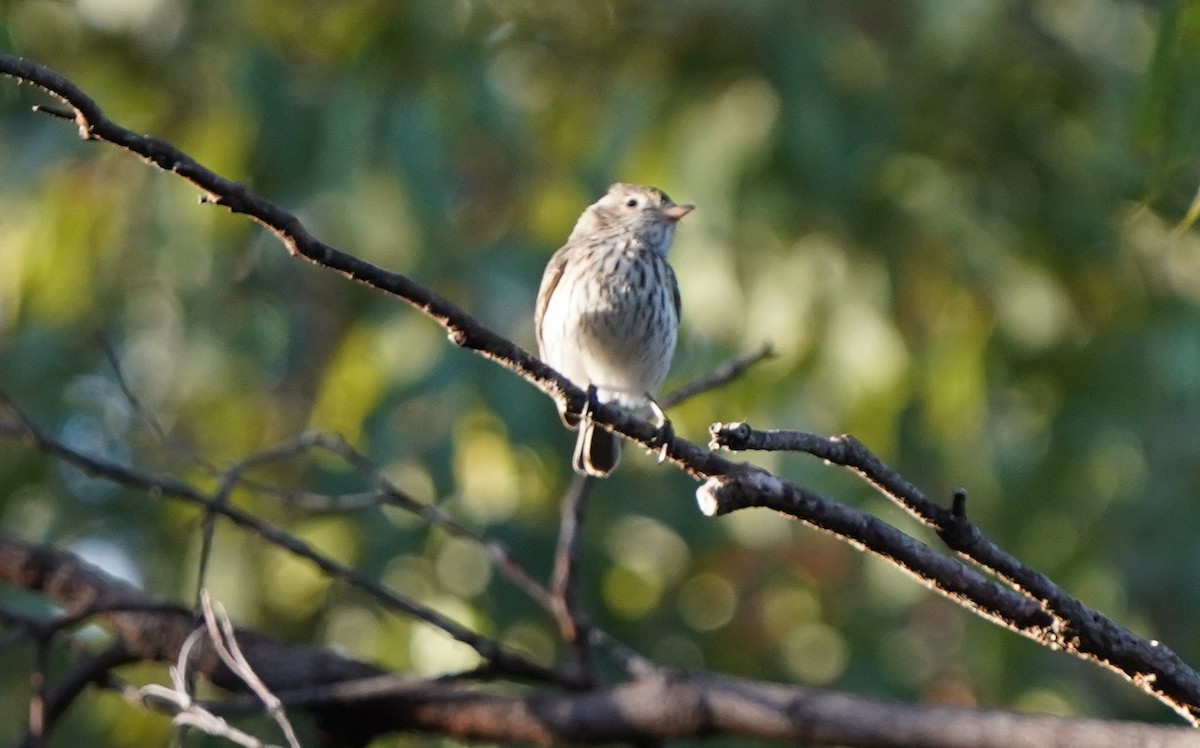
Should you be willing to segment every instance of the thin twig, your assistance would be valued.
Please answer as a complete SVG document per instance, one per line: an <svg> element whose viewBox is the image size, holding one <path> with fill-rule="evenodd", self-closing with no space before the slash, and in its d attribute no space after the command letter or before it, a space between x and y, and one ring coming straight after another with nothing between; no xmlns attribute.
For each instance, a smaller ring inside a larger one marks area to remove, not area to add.
<svg viewBox="0 0 1200 748"><path fill-rule="evenodd" d="M759 349L753 352L732 358L715 368L710 374L687 383L659 398L659 405L664 408L672 407L701 394L723 386L737 378L754 365L775 355L771 343L764 343Z"/></svg>
<svg viewBox="0 0 1200 748"><path fill-rule="evenodd" d="M573 684L574 678L538 665L489 638L470 630L428 607L400 595L373 579L359 573L324 555L300 539L234 506L221 504L189 485L171 476L157 476L143 473L131 467L77 450L48 436L23 414L7 394L0 390L0 403L12 413L22 427L22 436L40 450L50 453L90 474L130 487L146 491L150 496L180 499L221 516L241 527L250 530L270 543L312 563L324 572L370 594L374 598L389 607L426 622L472 648L501 671L514 676L565 684Z"/></svg>
<svg viewBox="0 0 1200 748"><path fill-rule="evenodd" d="M221 474L221 481L211 500L214 505L221 506L228 504L232 492L241 480L244 472L256 466L291 457L313 445L314 435L305 434L249 456L236 462ZM207 571L211 556L211 550L215 535L217 512L206 508L203 521L201 550L198 567L196 595L196 606L198 610L201 605L201 595L206 585Z"/></svg>
<svg viewBox="0 0 1200 748"><path fill-rule="evenodd" d="M581 672L588 676L592 670L589 647L593 643L603 643L626 670L632 674L658 671L653 665L602 631L589 631L590 624L580 610L578 602L579 565L588 497L595 481L588 476L576 474L560 502L560 523L550 587L553 607L564 641L572 646ZM698 378L665 395L659 403L663 407L678 405L688 399L731 382L755 364L774 354L770 345L765 343L760 349L749 354L735 357L719 365L708 374Z"/></svg>
<svg viewBox="0 0 1200 748"><path fill-rule="evenodd" d="M73 119L82 138L107 141L191 182L202 191L202 200L249 217L271 230L291 253L400 298L443 326L453 344L465 347L519 375L572 412L581 410L586 393L528 352L484 326L450 301L403 275L391 273L318 241L292 213L206 168L166 141L136 134L107 118L96 103L71 81L38 64L10 55L0 55L0 73L37 85L75 110ZM666 446L665 457L691 475L705 481L697 495L716 511L750 505L775 506L859 546L866 547L971 609L1032 637L1036 627L1030 620L1048 618L1043 610L1028 611L1029 600L1011 590L981 583L969 575L975 571L958 560L946 558L873 517L849 509L762 470L735 463L685 439L675 438ZM1079 634L1096 653L1072 649L1077 655L1113 666L1131 681L1196 722L1200 713L1200 675L1158 645L1141 639L1104 641L1107 629L1084 628ZM592 408L591 419L649 448L656 448L657 427L612 405ZM100 473L149 490L177 491L180 498L206 505L208 499L173 479L153 480L121 466L100 461L91 466ZM495 643L444 621L442 628L499 658L492 662L522 669L527 664L498 656ZM273 540L333 573L345 575L349 571L319 556L293 538L277 533ZM222 514L244 526L262 525L229 507ZM1064 642L1054 632L1036 639L1052 647L1064 646ZM415 613L421 606L398 598L388 603ZM56 451L48 442L33 440L36 448ZM71 451L61 445L56 453L69 461ZM2 424L0 430L11 433L12 424Z"/></svg>
<svg viewBox="0 0 1200 748"><path fill-rule="evenodd" d="M172 437L162 425L144 405L136 395L126 379L117 354L107 339L102 335L98 335L98 344L112 372L118 387L135 414L145 422L154 433L158 440L183 453L194 463L210 470L217 470L214 466L205 463L194 453Z"/></svg>
<svg viewBox="0 0 1200 748"><path fill-rule="evenodd" d="M374 463L339 435L321 434L315 439L314 444L339 456L363 475L373 480L389 504L403 509L443 530L453 537L470 541L482 548L495 568L511 583L549 612L554 613L553 602L549 590L535 579L516 559L507 546L464 525L446 514L440 507L419 501L403 491L388 479Z"/></svg>
<svg viewBox="0 0 1200 748"><path fill-rule="evenodd" d="M550 587L556 613L563 638L573 649L578 667L585 678L591 678L591 666L588 637L581 628L578 612L578 567L588 495L595 482L590 476L576 474L560 505L560 526Z"/></svg>
<svg viewBox="0 0 1200 748"><path fill-rule="evenodd" d="M172 439L163 427L141 403L124 377L115 353L102 337L101 346L123 395L137 414L146 421L160 440L185 453L191 462L222 479L215 498L223 504L237 485L296 504L303 503L305 507L342 510L371 507L386 504L402 508L443 529L453 536L474 542L484 550L495 569L549 612L554 613L554 607L548 591L534 579L503 544L470 529L451 518L438 508L418 501L406 494L385 477L376 465L339 435L311 432L303 434L238 461L225 470L221 470ZM246 478L245 474L249 469L292 457L305 449L320 448L336 455L379 486L379 492L340 496L289 491ZM215 514L206 511L197 581L197 594L204 585L213 539Z"/></svg>
<svg viewBox="0 0 1200 748"><path fill-rule="evenodd" d="M86 687L102 679L114 668L133 661L129 654L121 644L117 643L82 661L59 680L52 690L46 690L45 674L42 670L43 686L36 690L31 703L36 700L37 717L31 714L30 724L24 736L18 744L19 748L33 748L42 745L67 709ZM39 640L39 657L49 649L50 640Z"/></svg>
<svg viewBox="0 0 1200 748"><path fill-rule="evenodd" d="M247 685L264 706L285 736L290 748L300 748L299 741L280 701L271 691L254 670L243 653L238 643L234 628L223 607L219 602L214 603L205 589L201 592L201 607L210 640L223 663Z"/></svg>
<svg viewBox="0 0 1200 748"><path fill-rule="evenodd" d="M169 713L175 726L180 729L196 729L215 737L223 738L246 748L278 748L228 724L224 719L209 711L193 699L189 686L188 665L191 651L205 631L199 627L188 636L181 647L175 664L168 669L173 686L167 687L156 684L147 684L136 691L136 699L141 705ZM290 743L288 748L299 748L298 743ZM219 646L214 638L213 645Z"/></svg>
<svg viewBox="0 0 1200 748"><path fill-rule="evenodd" d="M73 121L75 118L75 112L72 110L67 110L45 105L35 105L32 109L36 112L67 121Z"/></svg>

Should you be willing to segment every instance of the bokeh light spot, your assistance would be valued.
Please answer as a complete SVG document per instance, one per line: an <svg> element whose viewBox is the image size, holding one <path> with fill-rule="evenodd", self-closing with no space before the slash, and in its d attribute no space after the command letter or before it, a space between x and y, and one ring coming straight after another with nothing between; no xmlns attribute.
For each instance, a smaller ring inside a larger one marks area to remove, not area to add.
<svg viewBox="0 0 1200 748"><path fill-rule="evenodd" d="M737 608L738 597L734 586L724 577L714 573L703 573L693 577L681 588L678 599L679 610L685 622L693 629L704 632L715 630L724 626L732 619Z"/></svg>

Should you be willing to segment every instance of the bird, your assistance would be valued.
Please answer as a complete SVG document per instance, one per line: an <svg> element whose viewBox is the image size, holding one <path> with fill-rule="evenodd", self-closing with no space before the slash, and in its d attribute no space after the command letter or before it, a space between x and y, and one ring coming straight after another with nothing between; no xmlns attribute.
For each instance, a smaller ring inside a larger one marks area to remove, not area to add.
<svg viewBox="0 0 1200 748"><path fill-rule="evenodd" d="M667 260L677 222L695 208L689 204L676 204L660 189L639 184L617 183L582 213L565 244L552 255L541 278L535 313L536 336L541 359L589 394L582 413L572 413L562 401L558 410L565 425L579 430L571 465L580 474L603 477L613 472L620 458L619 436L596 425L588 415L598 403L614 403L633 411L650 409L658 421L656 440L665 449L671 433L669 419L653 399L669 372L676 345L681 311L681 299L677 279Z"/></svg>

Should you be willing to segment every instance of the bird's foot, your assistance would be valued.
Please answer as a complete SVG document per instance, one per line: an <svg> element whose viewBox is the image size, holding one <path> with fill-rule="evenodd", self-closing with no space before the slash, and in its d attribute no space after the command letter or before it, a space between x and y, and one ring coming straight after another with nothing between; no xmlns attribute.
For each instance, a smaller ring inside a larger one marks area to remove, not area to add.
<svg viewBox="0 0 1200 748"><path fill-rule="evenodd" d="M591 419L591 414L600 406L597 387L593 384L589 384L586 390L586 398L582 409L579 415L580 421L586 421Z"/></svg>
<svg viewBox="0 0 1200 748"><path fill-rule="evenodd" d="M665 412L653 398L647 395L649 404L657 423L656 431L651 440L651 447L658 450L658 459L659 465L666 460L668 450L675 437L673 425Z"/></svg>

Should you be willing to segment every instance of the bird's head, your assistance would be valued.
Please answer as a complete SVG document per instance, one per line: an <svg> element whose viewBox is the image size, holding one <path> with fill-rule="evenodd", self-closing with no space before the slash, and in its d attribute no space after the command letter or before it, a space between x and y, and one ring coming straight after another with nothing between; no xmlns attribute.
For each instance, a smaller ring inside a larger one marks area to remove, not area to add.
<svg viewBox="0 0 1200 748"><path fill-rule="evenodd" d="M675 223L694 209L691 204L678 205L659 189L644 185L625 183L617 183L612 185L603 197L592 205L582 214L571 235L572 239L616 229L622 229L638 234L656 244L663 241L669 243Z"/></svg>

